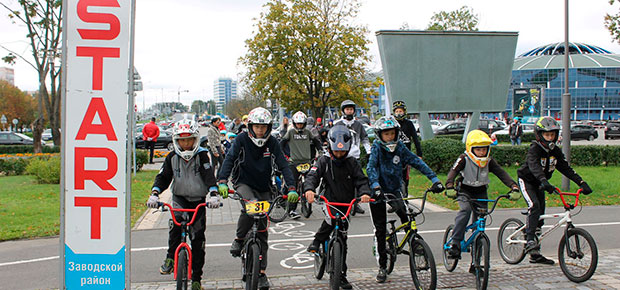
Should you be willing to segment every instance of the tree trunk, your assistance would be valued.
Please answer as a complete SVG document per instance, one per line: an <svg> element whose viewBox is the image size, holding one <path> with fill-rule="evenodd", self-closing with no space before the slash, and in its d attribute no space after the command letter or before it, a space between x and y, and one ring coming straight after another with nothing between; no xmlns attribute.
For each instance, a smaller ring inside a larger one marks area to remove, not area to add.
<svg viewBox="0 0 620 290"><path fill-rule="evenodd" d="M61 85L58 85L56 92L52 97L52 113L49 118L50 118L50 123L52 134L53 142L54 146L61 146L61 134L60 130L61 124L61 99L60 95L61 89Z"/></svg>

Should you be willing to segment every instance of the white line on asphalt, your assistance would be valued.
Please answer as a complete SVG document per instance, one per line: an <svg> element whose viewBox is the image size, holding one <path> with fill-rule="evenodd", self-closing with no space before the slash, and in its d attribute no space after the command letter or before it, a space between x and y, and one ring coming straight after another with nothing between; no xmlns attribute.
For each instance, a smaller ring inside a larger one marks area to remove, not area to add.
<svg viewBox="0 0 620 290"><path fill-rule="evenodd" d="M48 257L25 260L22 260L10 262L0 263L0 267L7 266L39 262L57 259L60 257L58 256L52 256ZM616 225L620 225L620 222L605 222L601 223L595 223L573 224L577 227L607 226ZM313 240L313 236L308 238L281 239L279 240L269 240L269 243L294 242L295 241L309 241ZM166 250L168 247L145 247L143 248L132 248L132 252L154 251L161 250ZM230 246L230 243L217 243L215 244L210 244L204 245L208 248L226 247ZM423 231L419 231L418 233L425 234L444 233L446 230L427 230ZM354 235L349 235L348 238L358 238L371 237L375 234L358 234ZM497 231L500 227L494 227L492 228L486 228L487 231ZM549 225L547 226L543 226L543 228L547 228L552 227Z"/></svg>

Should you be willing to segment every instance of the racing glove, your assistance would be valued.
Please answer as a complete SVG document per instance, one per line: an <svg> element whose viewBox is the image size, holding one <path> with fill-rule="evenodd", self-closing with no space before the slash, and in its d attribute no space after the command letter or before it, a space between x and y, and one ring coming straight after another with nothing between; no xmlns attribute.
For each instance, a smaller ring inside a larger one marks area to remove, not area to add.
<svg viewBox="0 0 620 290"><path fill-rule="evenodd" d="M147 203L146 203L149 208L157 208L158 206L158 201L159 199L157 195L155 194L151 194L148 199Z"/></svg>
<svg viewBox="0 0 620 290"><path fill-rule="evenodd" d="M582 181L580 185L583 194L588 195L593 192L589 185L584 181Z"/></svg>
<svg viewBox="0 0 620 290"><path fill-rule="evenodd" d="M385 198L384 193L382 192L380 187L377 187L373 189L374 191L372 195L372 197L376 200L384 200Z"/></svg>
<svg viewBox="0 0 620 290"><path fill-rule="evenodd" d="M216 195L211 195L208 200L207 203L208 207L212 209L215 209L220 207L220 201L218 196Z"/></svg>
<svg viewBox="0 0 620 290"><path fill-rule="evenodd" d="M433 193L440 193L444 191L445 189L445 188L441 182L439 181L433 184L430 189Z"/></svg>
<svg viewBox="0 0 620 290"><path fill-rule="evenodd" d="M229 189L226 183L220 183L218 186L218 191L221 197L225 199L228 198L228 191Z"/></svg>
<svg viewBox="0 0 620 290"><path fill-rule="evenodd" d="M292 190L288 192L287 197L288 197L287 199L289 203L296 203L298 201L299 197L298 193L294 190Z"/></svg>
<svg viewBox="0 0 620 290"><path fill-rule="evenodd" d="M549 181L545 179L543 179L543 181L541 183L541 188L545 191L549 193L553 193L556 189L556 187L555 187L549 183Z"/></svg>
<svg viewBox="0 0 620 290"><path fill-rule="evenodd" d="M518 187L517 188L516 186L512 188L512 190L509 195L509 199L513 201L514 201L518 200L521 196L521 194Z"/></svg>

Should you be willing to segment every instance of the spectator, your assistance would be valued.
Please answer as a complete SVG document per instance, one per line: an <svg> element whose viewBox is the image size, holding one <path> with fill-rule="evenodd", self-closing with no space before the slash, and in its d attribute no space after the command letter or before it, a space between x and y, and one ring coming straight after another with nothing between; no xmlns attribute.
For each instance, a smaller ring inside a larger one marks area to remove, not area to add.
<svg viewBox="0 0 620 290"><path fill-rule="evenodd" d="M523 130L520 122L518 118L514 118L513 122L510 126L509 131L509 135L511 140L511 144L514 145L521 145L521 137L523 133Z"/></svg>
<svg viewBox="0 0 620 290"><path fill-rule="evenodd" d="M225 153L222 143L220 139L220 133L219 126L221 122L220 118L216 116L212 117L207 130L207 135L208 145L209 151L211 155L211 160L214 171L217 170L223 161L223 156Z"/></svg>
<svg viewBox="0 0 620 290"><path fill-rule="evenodd" d="M237 118L234 118L230 125L229 129L228 127L228 132L230 132L236 134L237 134L241 125L241 119Z"/></svg>
<svg viewBox="0 0 620 290"><path fill-rule="evenodd" d="M143 134L143 139L145 142L145 149L149 149L149 163L153 165L154 150L154 146L160 133L159 127L155 124L156 118L152 117L150 122L145 125L142 132Z"/></svg>
<svg viewBox="0 0 620 290"><path fill-rule="evenodd" d="M287 117L283 117L282 119L282 123L279 128L278 130L280 138L281 137L283 137L287 132L289 128L289 120Z"/></svg>
<svg viewBox="0 0 620 290"><path fill-rule="evenodd" d="M242 132L247 132L248 128L247 130L248 119L248 115L244 115L242 118L242 122L244 122L240 125L239 129L240 130L236 133L239 134Z"/></svg>

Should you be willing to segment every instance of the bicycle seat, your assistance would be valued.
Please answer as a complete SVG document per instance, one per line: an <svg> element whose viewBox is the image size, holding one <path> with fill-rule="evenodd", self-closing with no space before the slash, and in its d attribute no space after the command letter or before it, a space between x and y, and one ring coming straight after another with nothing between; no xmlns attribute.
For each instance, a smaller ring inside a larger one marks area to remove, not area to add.
<svg viewBox="0 0 620 290"><path fill-rule="evenodd" d="M484 215L488 214L488 209L486 208L476 208L478 209L476 211L478 215Z"/></svg>
<svg viewBox="0 0 620 290"><path fill-rule="evenodd" d="M396 220L394 219L386 221L393 226L395 225Z"/></svg>

